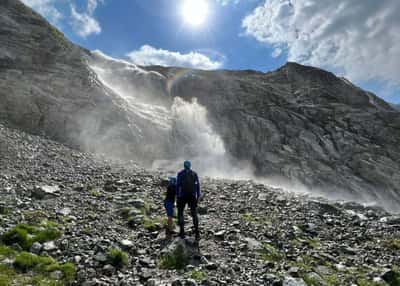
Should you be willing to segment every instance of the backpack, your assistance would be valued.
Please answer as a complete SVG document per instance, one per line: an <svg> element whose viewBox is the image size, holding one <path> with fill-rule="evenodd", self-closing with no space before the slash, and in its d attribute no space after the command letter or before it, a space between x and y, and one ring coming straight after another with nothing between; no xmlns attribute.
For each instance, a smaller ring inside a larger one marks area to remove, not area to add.
<svg viewBox="0 0 400 286"><path fill-rule="evenodd" d="M185 194L194 194L195 192L196 178L194 172L190 170L191 171L186 172L184 175L182 182L182 192Z"/></svg>

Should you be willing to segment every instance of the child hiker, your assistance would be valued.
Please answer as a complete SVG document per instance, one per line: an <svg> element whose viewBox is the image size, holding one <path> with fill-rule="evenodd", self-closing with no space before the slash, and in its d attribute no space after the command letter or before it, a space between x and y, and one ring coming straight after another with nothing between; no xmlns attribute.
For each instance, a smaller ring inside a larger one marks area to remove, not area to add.
<svg viewBox="0 0 400 286"><path fill-rule="evenodd" d="M170 177L169 179L169 183L167 188L166 197L164 201L164 205L167 213L168 221L167 220L166 235L167 237L171 237L173 230L173 223L174 207L176 195L176 185L177 181L175 177Z"/></svg>

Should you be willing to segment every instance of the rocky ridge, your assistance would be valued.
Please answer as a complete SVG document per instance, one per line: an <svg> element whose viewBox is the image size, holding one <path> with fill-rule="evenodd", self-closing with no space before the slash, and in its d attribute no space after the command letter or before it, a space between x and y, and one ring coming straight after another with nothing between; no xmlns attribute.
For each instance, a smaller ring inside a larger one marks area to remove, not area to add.
<svg viewBox="0 0 400 286"><path fill-rule="evenodd" d="M250 181L232 181L201 178L202 189L205 196L199 208L202 239L198 246L190 237L183 242L178 239L169 240L164 236L163 225L164 212L162 203L166 174L146 171L134 165L126 166L72 150L53 141L34 136L0 125L0 149L1 153L0 188L1 192L0 235L4 244L6 235L19 224L47 226L55 226L61 234L51 241L35 242L27 251L45 257L50 256L60 263L73 263L76 270L69 283L76 285L319 285L398 285L399 279L400 218L389 214L380 208L366 207L352 203L332 203L322 199L314 199L289 193ZM36 285L44 285L30 280L37 270L29 271L19 269L15 255L5 251L0 244L0 281L22 281ZM110 249L123 249L128 256L115 263L108 258ZM23 244L15 236L6 243L19 254L22 250ZM52 281L64 281L62 272L53 271L48 274ZM186 263L180 265L165 259L165 255L176 256ZM17 271L7 277L4 268ZM180 244L184 254L175 253Z"/></svg>

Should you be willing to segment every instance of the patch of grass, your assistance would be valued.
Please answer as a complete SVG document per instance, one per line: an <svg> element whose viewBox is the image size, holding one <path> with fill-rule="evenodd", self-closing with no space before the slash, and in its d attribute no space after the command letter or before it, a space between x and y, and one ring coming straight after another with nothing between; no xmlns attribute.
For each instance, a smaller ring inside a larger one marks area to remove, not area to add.
<svg viewBox="0 0 400 286"><path fill-rule="evenodd" d="M91 190L90 193L90 195L96 197L98 197L102 194L97 190Z"/></svg>
<svg viewBox="0 0 400 286"><path fill-rule="evenodd" d="M128 207L126 207L120 210L120 215L123 217L121 218L127 219L129 218L129 214L132 209Z"/></svg>
<svg viewBox="0 0 400 286"><path fill-rule="evenodd" d="M386 247L393 250L400 250L400 239L390 239L392 240L388 240L384 242L385 247Z"/></svg>
<svg viewBox="0 0 400 286"><path fill-rule="evenodd" d="M359 286L386 286L387 284L383 282L376 282L369 280L368 280L364 278L359 278L356 280L356 284Z"/></svg>
<svg viewBox="0 0 400 286"><path fill-rule="evenodd" d="M311 248L316 249L320 247L320 241L317 239L307 239L305 243Z"/></svg>
<svg viewBox="0 0 400 286"><path fill-rule="evenodd" d="M325 276L324 277L324 278L327 284L327 286L342 286L343 284L341 280L337 275L333 274Z"/></svg>
<svg viewBox="0 0 400 286"><path fill-rule="evenodd" d="M257 223L258 221L256 217L251 213L248 212L242 215L243 220L247 221L245 222L253 223Z"/></svg>
<svg viewBox="0 0 400 286"><path fill-rule="evenodd" d="M23 213L24 216L26 221L31 224L34 223L39 223L45 219L47 219L48 216L46 212L42 210L33 210L29 211L29 210Z"/></svg>
<svg viewBox="0 0 400 286"><path fill-rule="evenodd" d="M189 262L187 258L184 254L184 249L182 245L178 245L173 253L162 256L159 262L159 267L163 269L183 269L188 263Z"/></svg>
<svg viewBox="0 0 400 286"><path fill-rule="evenodd" d="M273 261L275 262L280 261L283 259L283 255L272 245L265 242L263 244L263 248L260 252L262 259L268 261Z"/></svg>
<svg viewBox="0 0 400 286"><path fill-rule="evenodd" d="M15 252L12 248L9 247L4 245L0 245L0 258L3 257L10 257L14 256Z"/></svg>
<svg viewBox="0 0 400 286"><path fill-rule="evenodd" d="M154 231L159 230L164 226L166 225L166 218L157 216L158 217L151 218L147 216L144 216L143 221L143 227L147 230L151 232Z"/></svg>
<svg viewBox="0 0 400 286"><path fill-rule="evenodd" d="M17 269L26 272L30 270L44 271L45 270L51 265L56 263L54 259L47 257L38 256L34 254L27 252L24 251L20 253L15 257L14 265Z"/></svg>
<svg viewBox="0 0 400 286"><path fill-rule="evenodd" d="M27 252L23 251L15 257L14 265L16 269L22 271L22 272L35 271L40 274L48 274L54 271L61 271L63 274L63 281L67 283L74 281L76 273L75 265L72 263L68 263L60 264L51 257L40 256ZM49 280L52 284L55 281Z"/></svg>
<svg viewBox="0 0 400 286"><path fill-rule="evenodd" d="M12 284L13 279L16 274L15 270L5 265L0 264L0 286L8 286Z"/></svg>
<svg viewBox="0 0 400 286"><path fill-rule="evenodd" d="M6 215L10 213L10 209L4 206L0 206L0 215Z"/></svg>
<svg viewBox="0 0 400 286"><path fill-rule="evenodd" d="M128 264L129 258L128 254L125 252L121 250L116 248L113 248L108 251L107 256L108 262L115 267L120 268Z"/></svg>
<svg viewBox="0 0 400 286"><path fill-rule="evenodd" d="M193 279L198 282L201 282L207 278L207 274L205 272L198 270L193 270L191 273L190 271L189 278Z"/></svg>
<svg viewBox="0 0 400 286"><path fill-rule="evenodd" d="M34 242L38 242L42 243L53 240L57 239L63 234L56 228L57 224L48 221L44 221L39 225L37 226L25 224L19 224L4 234L1 239L6 245L12 245L16 243L21 246L25 250L29 250Z"/></svg>
<svg viewBox="0 0 400 286"><path fill-rule="evenodd" d="M303 279L306 285L309 286L323 286L318 279L315 278L307 274L303 276Z"/></svg>

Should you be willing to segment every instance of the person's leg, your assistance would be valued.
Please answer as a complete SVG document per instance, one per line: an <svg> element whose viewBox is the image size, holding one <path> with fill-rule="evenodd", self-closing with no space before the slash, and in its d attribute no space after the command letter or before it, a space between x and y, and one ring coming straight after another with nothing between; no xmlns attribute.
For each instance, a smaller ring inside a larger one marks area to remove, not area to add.
<svg viewBox="0 0 400 286"><path fill-rule="evenodd" d="M178 214L178 222L180 229L180 233L178 234L182 237L184 237L184 211L185 205L186 203L184 198L179 198L177 202Z"/></svg>
<svg viewBox="0 0 400 286"><path fill-rule="evenodd" d="M190 209L192 218L193 218L193 222L195 233L196 239L199 239L199 223L197 209L197 201L195 197L194 197L190 199L189 204Z"/></svg>

